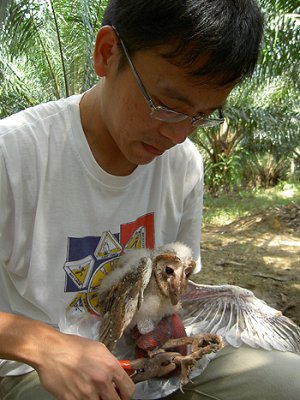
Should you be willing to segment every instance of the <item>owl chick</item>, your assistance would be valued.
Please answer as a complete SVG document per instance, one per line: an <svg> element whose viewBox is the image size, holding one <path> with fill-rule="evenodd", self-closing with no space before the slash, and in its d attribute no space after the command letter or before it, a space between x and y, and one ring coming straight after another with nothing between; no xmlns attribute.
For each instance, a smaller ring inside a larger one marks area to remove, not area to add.
<svg viewBox="0 0 300 400"><path fill-rule="evenodd" d="M126 328L132 330L135 326L142 335L151 332L162 319L179 311L181 307L180 299L196 264L192 257L192 252L190 248L179 242L175 242L163 246L153 251L147 250L132 250L121 257L118 266L103 282L98 293L98 309L102 318L99 334L99 341L105 344L112 351L117 341L123 334Z"/></svg>

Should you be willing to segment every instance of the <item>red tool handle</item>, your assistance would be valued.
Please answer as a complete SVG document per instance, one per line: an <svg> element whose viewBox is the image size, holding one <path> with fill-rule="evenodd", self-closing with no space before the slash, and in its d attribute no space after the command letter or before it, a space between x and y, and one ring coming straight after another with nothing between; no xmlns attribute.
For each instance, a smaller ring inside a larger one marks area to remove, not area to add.
<svg viewBox="0 0 300 400"><path fill-rule="evenodd" d="M129 374L133 373L135 370L132 366L131 362L128 360L119 360L119 362L123 369Z"/></svg>

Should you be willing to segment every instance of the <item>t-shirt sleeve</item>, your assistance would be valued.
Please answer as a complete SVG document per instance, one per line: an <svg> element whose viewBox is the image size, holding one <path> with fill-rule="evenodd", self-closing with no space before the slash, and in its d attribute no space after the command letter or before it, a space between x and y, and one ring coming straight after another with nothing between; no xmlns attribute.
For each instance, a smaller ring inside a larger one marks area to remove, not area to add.
<svg viewBox="0 0 300 400"><path fill-rule="evenodd" d="M9 259L12 251L14 226L13 221L13 200L11 188L9 181L3 152L3 148L0 142L0 211L0 262L7 262Z"/></svg>
<svg viewBox="0 0 300 400"><path fill-rule="evenodd" d="M184 205L177 240L181 241L191 247L193 251L193 256L197 263L194 273L199 272L201 268L200 245L203 202L203 164L202 159L199 153L195 154L192 157L189 169L192 169L194 178L188 185L187 194L184 201Z"/></svg>

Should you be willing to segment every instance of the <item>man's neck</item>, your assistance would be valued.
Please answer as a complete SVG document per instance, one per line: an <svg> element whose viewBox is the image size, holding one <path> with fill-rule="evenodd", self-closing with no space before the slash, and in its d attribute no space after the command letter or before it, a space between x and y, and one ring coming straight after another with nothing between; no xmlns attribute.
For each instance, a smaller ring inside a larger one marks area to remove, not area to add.
<svg viewBox="0 0 300 400"><path fill-rule="evenodd" d="M99 87L95 86L89 91L84 94L80 103L80 116L83 130L92 153L99 166L109 174L117 176L126 176L131 174L136 169L137 165L135 165L126 160L118 147L112 138L101 117L100 106L101 100Z"/></svg>

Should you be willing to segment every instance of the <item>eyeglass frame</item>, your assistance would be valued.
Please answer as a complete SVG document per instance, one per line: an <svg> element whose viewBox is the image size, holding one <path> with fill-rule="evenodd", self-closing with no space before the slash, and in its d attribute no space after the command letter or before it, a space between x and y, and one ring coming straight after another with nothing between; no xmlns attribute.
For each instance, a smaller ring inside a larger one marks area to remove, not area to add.
<svg viewBox="0 0 300 400"><path fill-rule="evenodd" d="M121 46L131 70L140 90L150 109L151 110L150 115L154 119L170 123L177 123L189 119L194 127L201 128L211 127L219 125L224 123L225 119L222 108L217 109L219 113L219 118L214 118L204 117L202 113L194 116L192 116L182 113L176 111L166 107L160 105L156 106L150 95L147 91L132 61L126 46L119 33L116 27L112 25L112 27L118 38L120 42ZM160 118L154 113L160 113L158 112L163 111L178 117L177 121L165 118Z"/></svg>

